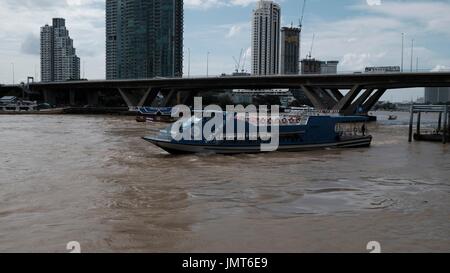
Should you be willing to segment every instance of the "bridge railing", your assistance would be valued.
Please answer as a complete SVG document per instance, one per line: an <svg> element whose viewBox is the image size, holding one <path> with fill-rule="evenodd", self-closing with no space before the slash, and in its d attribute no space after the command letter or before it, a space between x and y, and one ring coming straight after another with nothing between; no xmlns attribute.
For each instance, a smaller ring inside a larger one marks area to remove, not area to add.
<svg viewBox="0 0 450 273"><path fill-rule="evenodd" d="M413 105L412 107L411 105L411 110L413 113L424 112L436 112L441 113L447 111L448 111L449 107L448 105Z"/></svg>
<svg viewBox="0 0 450 273"><path fill-rule="evenodd" d="M411 71L410 69L406 69L402 72L395 72L385 71L387 72L379 71L367 72L364 70L341 70L336 73L330 73L326 74L320 73L298 74L301 75L340 75L363 74L367 75L374 74L386 74L401 73L405 74L412 73L440 73L438 72L446 73L450 72L450 68L439 69L438 70L432 69L414 69ZM216 74L202 75L198 74L194 75L183 75L182 79L183 78L190 78L194 79L199 78L212 78L231 77L236 75L229 74L225 74L214 75ZM262 75L256 75L250 74L248 75L237 75L235 76L255 77L259 77ZM277 74L274 75L275 77Z"/></svg>

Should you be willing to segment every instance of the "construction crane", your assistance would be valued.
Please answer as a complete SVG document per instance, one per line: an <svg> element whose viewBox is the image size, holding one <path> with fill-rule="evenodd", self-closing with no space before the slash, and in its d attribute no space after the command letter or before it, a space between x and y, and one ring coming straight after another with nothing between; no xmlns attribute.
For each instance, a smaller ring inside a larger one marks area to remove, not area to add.
<svg viewBox="0 0 450 273"><path fill-rule="evenodd" d="M244 49L242 48L239 56L239 60L237 60L234 56L232 57L234 61L236 66L235 67L235 72L238 73L241 68L242 59L243 57L243 53Z"/></svg>
<svg viewBox="0 0 450 273"><path fill-rule="evenodd" d="M304 0L302 9L301 13L301 17L299 23L300 32L302 29L304 16L306 5L306 1L308 0Z"/></svg>
<svg viewBox="0 0 450 273"><path fill-rule="evenodd" d="M313 36L310 50L307 56L307 59L311 59L312 58L312 54L314 45L315 38L315 34L314 32Z"/></svg>
<svg viewBox="0 0 450 273"><path fill-rule="evenodd" d="M299 20L299 43L300 41L299 48L299 59L301 59L302 53L302 49L301 44L302 40L301 35L302 37L303 23L304 17L306 6L306 1L308 0L304 0L303 5L301 9L301 16ZM301 60L298 61L301 63Z"/></svg>
<svg viewBox="0 0 450 273"><path fill-rule="evenodd" d="M246 61L248 56L247 57L247 53L246 51L243 55L243 63L241 72L243 73L246 72L245 65L246 65Z"/></svg>

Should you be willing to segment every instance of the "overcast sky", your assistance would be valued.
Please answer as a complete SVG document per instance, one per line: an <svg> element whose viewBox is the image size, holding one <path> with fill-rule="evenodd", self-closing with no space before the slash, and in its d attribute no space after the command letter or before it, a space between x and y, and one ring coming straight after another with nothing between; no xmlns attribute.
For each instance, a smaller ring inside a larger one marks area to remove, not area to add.
<svg viewBox="0 0 450 273"><path fill-rule="evenodd" d="M324 60L340 60L340 71L352 71L361 70L368 66L400 65L401 55L401 33L405 32L405 68L410 69L410 57L411 39L415 38L415 56L419 56L419 68L424 70L441 69L450 69L450 0L381 0L381 5L376 5L377 0L308 0L305 16L302 43L302 58L310 50L313 33L317 36L312 53L314 57ZM105 0L0 0L0 83L12 83L12 63L14 63L16 82L25 80L27 76L39 76L39 32L41 25L50 24L53 17L64 17L79 56L85 67L82 72L88 79L101 79L105 77ZM235 66L232 56L238 57L242 48L247 53L246 66L250 71L250 22L252 10L257 0L185 0L185 24L184 28L185 60L185 73L187 73L187 48L191 48L191 75L206 75L206 55L210 50L210 74L231 73ZM282 8L282 21L283 25L298 24L302 0L278 0ZM385 99L403 100L420 96L423 92L416 90L411 92L390 92L385 95ZM416 57L414 57L414 68L416 67Z"/></svg>

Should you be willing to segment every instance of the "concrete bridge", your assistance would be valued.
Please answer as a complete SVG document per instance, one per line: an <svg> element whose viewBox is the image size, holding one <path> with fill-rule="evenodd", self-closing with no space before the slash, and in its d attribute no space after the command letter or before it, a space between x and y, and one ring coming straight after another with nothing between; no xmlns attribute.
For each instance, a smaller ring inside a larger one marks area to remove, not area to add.
<svg viewBox="0 0 450 273"><path fill-rule="evenodd" d="M140 106L150 105L161 91L164 96L164 104L177 103L188 104L199 91L210 90L221 92L232 89L278 89L282 88L301 89L317 109L337 111L346 115L354 114L356 111L366 113L375 105L387 90L421 87L450 87L450 72L429 72L427 73L387 73L377 74L365 73L326 75L252 76L237 77L233 76L197 78L160 78L136 80L113 80L77 81L46 83L28 83L24 89L29 94L41 94L46 102L56 104L58 99L65 98L67 104L74 105L78 97L83 96L89 105L98 105L99 94L119 95L130 109Z"/></svg>

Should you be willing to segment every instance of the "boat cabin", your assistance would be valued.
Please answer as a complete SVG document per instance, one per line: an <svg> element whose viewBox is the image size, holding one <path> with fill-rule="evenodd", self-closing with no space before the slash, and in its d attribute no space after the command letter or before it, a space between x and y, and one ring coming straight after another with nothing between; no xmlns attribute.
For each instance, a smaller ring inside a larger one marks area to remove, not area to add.
<svg viewBox="0 0 450 273"><path fill-rule="evenodd" d="M13 96L5 96L0 98L0 105L4 105L15 104L17 101L18 100L17 97Z"/></svg>

